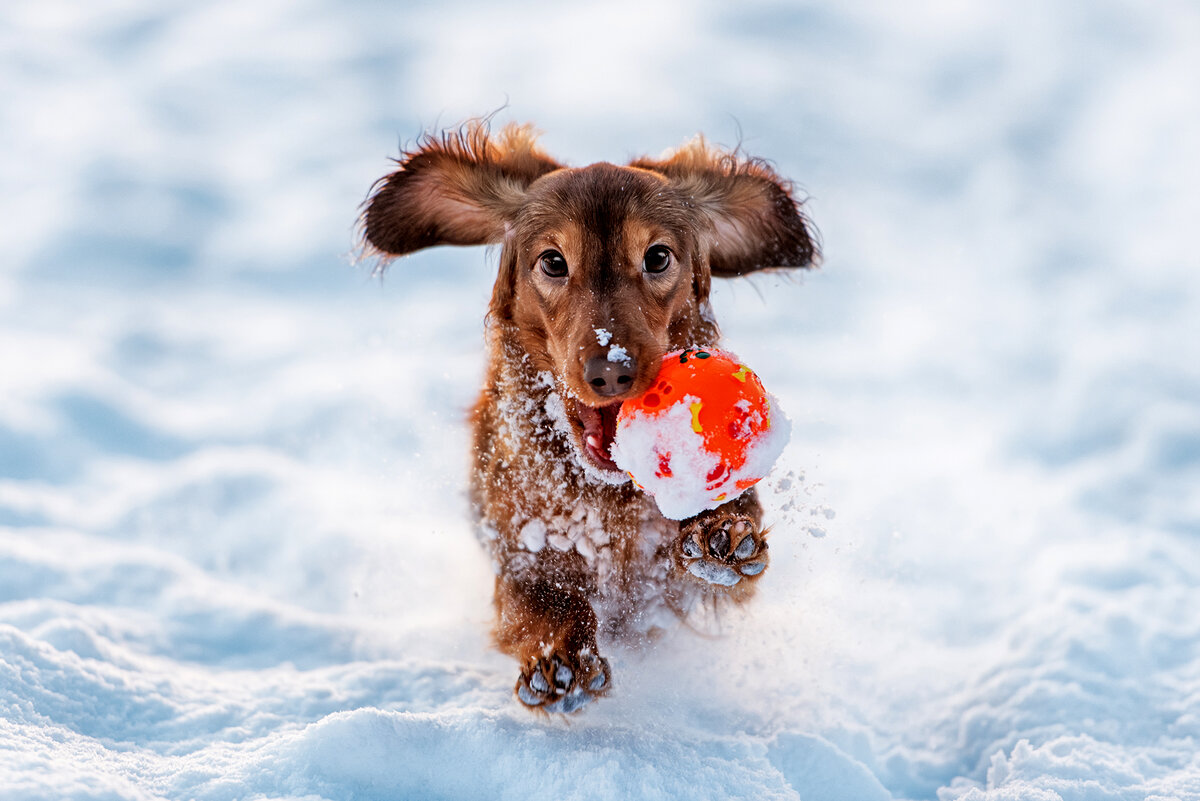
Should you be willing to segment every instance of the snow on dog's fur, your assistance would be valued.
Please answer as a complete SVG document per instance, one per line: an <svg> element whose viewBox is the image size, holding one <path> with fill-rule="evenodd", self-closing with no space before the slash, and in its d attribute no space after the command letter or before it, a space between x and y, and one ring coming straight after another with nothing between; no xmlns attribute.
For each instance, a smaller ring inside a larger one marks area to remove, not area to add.
<svg viewBox="0 0 1200 801"><path fill-rule="evenodd" d="M660 160L638 159L623 167L602 162L578 169L564 166L540 151L531 128L511 125L495 136L482 121L436 136L427 136L374 188L363 217L366 242L386 258L433 246L503 243L489 314L487 376L474 413L473 507L496 566L494 641L521 664L515 693L526 706L567 713L609 690L613 680L599 647L608 640L648 638L700 603L745 602L769 560L761 510L753 489L727 504L681 522L667 520L612 462L610 452L617 409L624 398L637 396L651 384L665 352L692 346L717 346L719 333L708 302L711 276L735 277L769 267L809 267L817 256L813 238L787 184L762 162L712 148L699 138Z"/></svg>

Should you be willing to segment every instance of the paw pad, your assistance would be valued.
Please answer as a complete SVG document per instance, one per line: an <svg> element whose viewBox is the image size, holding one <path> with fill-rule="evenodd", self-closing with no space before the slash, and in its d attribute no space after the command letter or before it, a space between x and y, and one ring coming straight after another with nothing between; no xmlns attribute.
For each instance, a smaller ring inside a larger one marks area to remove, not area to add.
<svg viewBox="0 0 1200 801"><path fill-rule="evenodd" d="M757 547L754 537L750 535L746 535L741 541L735 550L734 555L737 559L744 560L753 555Z"/></svg>
<svg viewBox="0 0 1200 801"><path fill-rule="evenodd" d="M608 661L589 652L583 652L573 659L559 653L538 659L530 664L522 671L515 688L515 693L520 701L528 707L550 713L571 714L605 692L610 683L610 671ZM573 660L575 667L570 666Z"/></svg>
<svg viewBox="0 0 1200 801"><path fill-rule="evenodd" d="M689 573L711 584L733 586L744 578L757 576L765 570L767 562L763 557L767 546L760 533L754 531L752 522L744 518L712 515L700 517L686 525L680 544L681 563Z"/></svg>

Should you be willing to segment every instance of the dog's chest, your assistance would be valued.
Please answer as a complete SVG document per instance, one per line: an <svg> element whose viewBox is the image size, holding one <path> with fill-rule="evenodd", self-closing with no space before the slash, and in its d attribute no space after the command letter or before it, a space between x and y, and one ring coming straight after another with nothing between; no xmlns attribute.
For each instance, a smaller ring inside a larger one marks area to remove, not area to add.
<svg viewBox="0 0 1200 801"><path fill-rule="evenodd" d="M517 369L502 377L493 396L493 414L481 417L479 423L492 427L481 439L487 452L478 456L475 480L482 532L499 564L511 570L538 563L537 555L545 549L578 556L598 585L601 595L624 592L625 585L665 573L661 552L677 531L677 525L663 518L652 501L629 482L615 483L585 466L570 439L573 435L551 375Z"/></svg>

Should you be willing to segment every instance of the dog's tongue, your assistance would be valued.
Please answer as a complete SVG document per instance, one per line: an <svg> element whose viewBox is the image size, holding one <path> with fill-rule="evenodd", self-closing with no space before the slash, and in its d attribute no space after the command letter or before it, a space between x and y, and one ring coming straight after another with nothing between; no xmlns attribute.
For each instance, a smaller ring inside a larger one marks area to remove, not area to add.
<svg viewBox="0 0 1200 801"><path fill-rule="evenodd" d="M584 428L583 436L585 444L591 455L606 468L616 470L616 465L612 463L610 451L615 436L617 415L621 404L615 404L598 408L581 406L579 410L579 418Z"/></svg>

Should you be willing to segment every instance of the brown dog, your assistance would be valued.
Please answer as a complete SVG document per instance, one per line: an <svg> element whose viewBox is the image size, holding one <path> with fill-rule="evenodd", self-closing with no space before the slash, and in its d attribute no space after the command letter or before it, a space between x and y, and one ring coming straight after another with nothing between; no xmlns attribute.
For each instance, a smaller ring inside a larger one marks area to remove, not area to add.
<svg viewBox="0 0 1200 801"><path fill-rule="evenodd" d="M363 214L368 245L389 258L436 245L504 244L489 313L487 378L475 409L472 499L479 530L495 562L495 643L521 663L516 695L528 707L571 713L612 686L610 672L597 641L646 638L678 621L699 603L748 600L769 558L755 491L683 522L667 520L612 462L609 452L619 403L649 387L666 352L692 346L716 346L719 333L708 302L711 276L733 277L769 267L809 267L817 256L814 241L787 184L762 162L711 149L699 138L662 160L639 159L624 167L600 162L584 168L566 168L538 149L531 128L510 125L495 137L480 121L438 137L428 136L376 185Z"/></svg>

